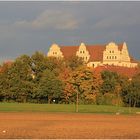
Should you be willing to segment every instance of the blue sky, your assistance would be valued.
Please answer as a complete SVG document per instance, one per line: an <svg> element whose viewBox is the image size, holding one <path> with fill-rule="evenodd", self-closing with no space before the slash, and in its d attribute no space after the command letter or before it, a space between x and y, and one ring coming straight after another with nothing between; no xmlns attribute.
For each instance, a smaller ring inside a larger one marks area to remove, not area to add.
<svg viewBox="0 0 140 140"><path fill-rule="evenodd" d="M36 2L30 1L31 2L23 1L17 1L13 2L9 1L4 2L0 1L0 61L10 59L14 59L22 54L26 54L30 55L37 51L42 51L47 54L48 49L52 43L56 43L60 45L79 45L82 41L86 44L106 44L112 41L119 43L126 42L130 51L131 55L140 60L140 2L94 2L96 1L90 2L56 2L40 1Z"/></svg>

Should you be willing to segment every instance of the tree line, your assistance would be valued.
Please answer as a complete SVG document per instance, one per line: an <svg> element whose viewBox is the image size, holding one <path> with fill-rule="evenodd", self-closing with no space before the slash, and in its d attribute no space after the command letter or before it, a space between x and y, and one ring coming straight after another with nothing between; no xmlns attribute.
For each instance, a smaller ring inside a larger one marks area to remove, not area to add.
<svg viewBox="0 0 140 140"><path fill-rule="evenodd" d="M76 103L76 99L78 94L78 100L79 104L104 104L108 105L129 106L133 106L140 107L140 72L132 77L131 79L127 77L117 74L119 73L108 71L103 71L100 73L95 73L92 68L88 68L81 58L75 56L65 59L51 57L47 57L47 56L40 52L36 52L31 56L23 55L15 59L15 61L11 65L5 64L0 65L1 72L0 70L0 102L15 102L46 103L51 103L72 104Z"/></svg>

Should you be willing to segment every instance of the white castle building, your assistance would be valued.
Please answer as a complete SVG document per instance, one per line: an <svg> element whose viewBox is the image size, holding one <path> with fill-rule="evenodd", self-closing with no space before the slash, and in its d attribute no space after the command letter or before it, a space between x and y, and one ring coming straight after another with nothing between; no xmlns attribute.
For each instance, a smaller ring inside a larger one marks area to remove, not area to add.
<svg viewBox="0 0 140 140"><path fill-rule="evenodd" d="M87 64L87 66L92 67L94 67L106 65L110 65L126 67L132 68L137 67L138 63L129 55L129 52L127 46L125 42L121 44L117 44L113 42L108 43L110 44L104 45L86 45L83 43L80 44L80 46L60 46L57 44L52 44L48 52L47 56L50 57L67 58L73 56L77 56L83 58L83 59Z"/></svg>

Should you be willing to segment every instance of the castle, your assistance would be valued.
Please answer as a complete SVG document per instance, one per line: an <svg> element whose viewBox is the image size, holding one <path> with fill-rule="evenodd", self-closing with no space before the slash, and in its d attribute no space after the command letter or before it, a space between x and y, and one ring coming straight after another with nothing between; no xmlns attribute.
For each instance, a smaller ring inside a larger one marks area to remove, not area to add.
<svg viewBox="0 0 140 140"><path fill-rule="evenodd" d="M125 42L121 44L117 44L113 42L108 43L110 44L104 45L87 45L83 43L80 44L80 46L60 46L57 44L52 44L48 52L47 56L50 57L65 58L67 58L73 56L77 56L82 58L86 63L88 67L94 67L108 65L119 66L131 68L137 67L138 63L130 56L128 50L127 45Z"/></svg>

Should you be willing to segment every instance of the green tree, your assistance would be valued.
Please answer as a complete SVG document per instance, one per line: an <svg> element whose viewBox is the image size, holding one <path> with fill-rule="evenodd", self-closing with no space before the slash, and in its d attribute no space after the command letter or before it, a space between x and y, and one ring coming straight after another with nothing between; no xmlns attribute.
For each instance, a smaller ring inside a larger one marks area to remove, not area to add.
<svg viewBox="0 0 140 140"><path fill-rule="evenodd" d="M82 58L77 56L72 56L70 57L65 60L66 62L66 66L70 67L73 71L74 70L79 67L84 65L84 62Z"/></svg>
<svg viewBox="0 0 140 140"><path fill-rule="evenodd" d="M3 76L3 80L5 79L5 81L2 81L0 86L3 86L4 97L6 101L13 100L20 102L27 102L28 98L31 96L33 87L34 86L32 80L33 80L32 77L31 60L29 56L25 55L23 55L18 58L17 58L10 68L5 72Z"/></svg>
<svg viewBox="0 0 140 140"><path fill-rule="evenodd" d="M49 70L45 70L43 73L42 77L41 77L37 93L37 95L40 99L41 98L48 100L48 103L51 103L52 99L59 99L63 91L63 83L57 78L53 72Z"/></svg>
<svg viewBox="0 0 140 140"><path fill-rule="evenodd" d="M6 75L6 71L5 73L0 73L0 101L3 101L5 97L5 94L8 92L6 91L10 92L8 91L9 89L9 82Z"/></svg>
<svg viewBox="0 0 140 140"><path fill-rule="evenodd" d="M35 52L31 57L32 63L32 67L31 65L33 73L35 77L34 81L37 83L39 83L40 77L41 79L41 73L42 75L43 71L47 69L46 56L41 52Z"/></svg>
<svg viewBox="0 0 140 140"><path fill-rule="evenodd" d="M108 71L103 71L101 74L101 76L103 80L102 86L101 87L101 91L103 94L108 93L113 93L115 91L115 87L118 81L119 77L119 75L117 73Z"/></svg>
<svg viewBox="0 0 140 140"><path fill-rule="evenodd" d="M134 106L140 107L140 74L136 74L131 80L130 78L127 84L124 84L126 85L122 88L121 95L123 100L125 104L131 106L136 107Z"/></svg>
<svg viewBox="0 0 140 140"><path fill-rule="evenodd" d="M62 72L65 67L66 67L65 62L62 58L51 57L47 57L46 59L47 67L48 70L53 71L53 72L56 76L60 76L59 75L61 72L61 70Z"/></svg>

